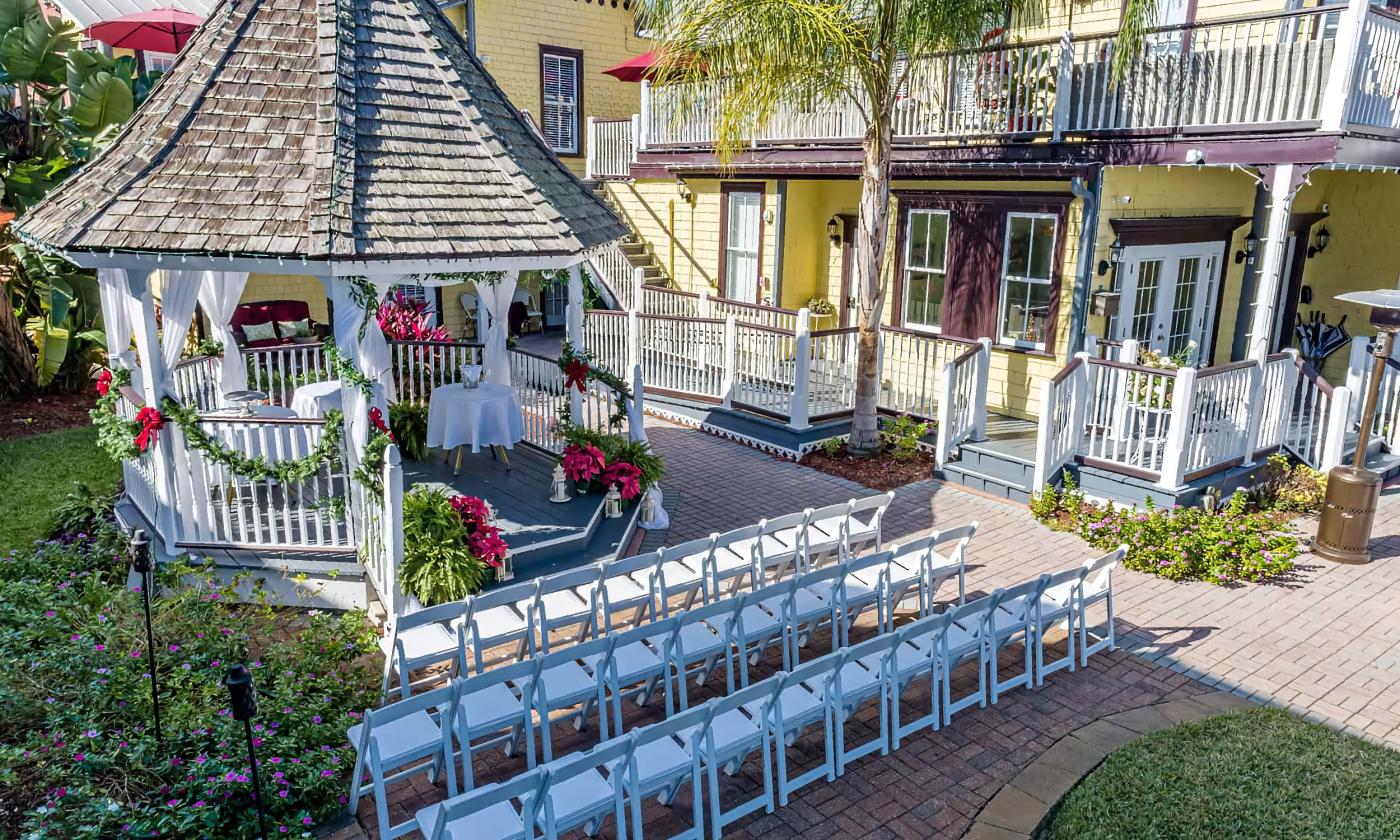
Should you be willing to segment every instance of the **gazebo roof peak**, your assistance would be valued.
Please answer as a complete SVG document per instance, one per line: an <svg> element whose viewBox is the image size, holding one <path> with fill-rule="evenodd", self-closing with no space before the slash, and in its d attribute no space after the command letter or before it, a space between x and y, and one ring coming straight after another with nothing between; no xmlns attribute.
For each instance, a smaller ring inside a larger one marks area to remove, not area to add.
<svg viewBox="0 0 1400 840"><path fill-rule="evenodd" d="M174 257L194 262L213 257L247 265L275 259L328 265L332 274L374 264L423 273L434 266L509 267L526 261L565 264L626 232L611 210L563 165L496 85L431 0L230 0L213 11L157 89L107 149L22 218L16 228L21 238L98 266L117 256Z"/></svg>

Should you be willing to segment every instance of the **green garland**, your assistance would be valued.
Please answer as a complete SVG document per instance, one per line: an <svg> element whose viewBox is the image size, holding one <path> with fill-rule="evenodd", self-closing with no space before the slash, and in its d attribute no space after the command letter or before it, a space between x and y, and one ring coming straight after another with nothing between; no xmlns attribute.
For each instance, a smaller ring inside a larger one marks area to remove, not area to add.
<svg viewBox="0 0 1400 840"><path fill-rule="evenodd" d="M371 429L371 434L354 477L357 482L375 495L382 496L383 492L382 470L386 449L393 440L393 434ZM327 339L323 344L328 364L342 382L360 392L366 400L372 402L376 383L361 372L348 357L342 356L332 340Z"/></svg>
<svg viewBox="0 0 1400 840"><path fill-rule="evenodd" d="M124 418L117 413L117 405L121 399L120 388L131 383L131 372L124 368L113 368L107 393L99 396L90 415L98 434L98 445L115 461L120 462L137 458L141 454L134 442L135 436L140 432L142 424L136 420Z"/></svg>
<svg viewBox="0 0 1400 840"><path fill-rule="evenodd" d="M620 423L628 417L628 401L632 399L630 388L622 379L606 368L597 364L590 352L580 352L566 339L562 345L557 363L561 372L567 373L567 368L572 362L580 361L587 365L587 379L601 383L615 392L615 409L609 419L609 423ZM565 400L558 413L559 423L569 426L573 425L571 401Z"/></svg>
<svg viewBox="0 0 1400 840"><path fill-rule="evenodd" d="M227 447L213 438L200 427L201 419L196 409L183 406L167 397L162 404L162 413L165 419L174 423L184 434L189 447L202 453L206 460L223 465L236 475L255 480L273 479L283 484L297 484L314 476L324 464L338 465L343 426L343 414L338 410L333 409L326 412L324 433L313 450L300 458L269 463L264 457L249 457Z"/></svg>

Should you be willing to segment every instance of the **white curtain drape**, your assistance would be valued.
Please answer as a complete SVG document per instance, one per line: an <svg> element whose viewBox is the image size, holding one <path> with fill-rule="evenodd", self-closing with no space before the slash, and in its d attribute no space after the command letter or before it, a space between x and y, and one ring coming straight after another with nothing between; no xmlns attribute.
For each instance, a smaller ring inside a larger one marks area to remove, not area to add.
<svg viewBox="0 0 1400 840"><path fill-rule="evenodd" d="M161 288L161 311L162 333L161 351L164 367L168 374L180 359L196 305L199 289L203 279L204 271L192 271L176 270L165 272Z"/></svg>
<svg viewBox="0 0 1400 840"><path fill-rule="evenodd" d="M355 299L351 283L342 278L322 278L333 312L332 330L338 352L343 356L352 360L361 372L377 383L373 402L367 401L360 391L343 382L341 390L342 404L346 418L348 439L353 457L358 458L368 440L369 434L368 412L371 406L379 406L387 422L389 400L393 399L393 381L389 375L390 363L389 349L374 312L365 313ZM398 279L392 278L371 280L380 301ZM360 334L362 323L365 327L363 339Z"/></svg>
<svg viewBox="0 0 1400 840"><path fill-rule="evenodd" d="M135 354L130 348L135 330L132 317L132 306L135 302L129 291L127 274L124 269L98 269L97 274L103 317L103 325L109 357L112 363L129 370L135 367Z"/></svg>
<svg viewBox="0 0 1400 840"><path fill-rule="evenodd" d="M508 325L508 314L517 286L518 272L509 271L495 284L480 282L476 285L481 310L488 314L488 326L484 341L484 360L486 381L491 384L511 385L511 378L507 345Z"/></svg>
<svg viewBox="0 0 1400 840"><path fill-rule="evenodd" d="M229 323L241 299L248 277L248 272L205 271L198 289L198 302L210 320L214 336L224 345L219 383L220 394L247 389L247 373L246 364L238 347L233 329Z"/></svg>

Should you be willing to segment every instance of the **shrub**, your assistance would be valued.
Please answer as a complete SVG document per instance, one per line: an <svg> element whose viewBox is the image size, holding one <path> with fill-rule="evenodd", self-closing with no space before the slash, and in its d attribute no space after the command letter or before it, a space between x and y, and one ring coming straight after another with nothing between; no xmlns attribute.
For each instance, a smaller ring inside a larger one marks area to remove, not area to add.
<svg viewBox="0 0 1400 840"><path fill-rule="evenodd" d="M897 418L884 424L881 430L881 437L889 451L896 460L905 461L913 459L918 453L918 445L921 439L929 433L930 423L916 421L911 415L902 415Z"/></svg>
<svg viewBox="0 0 1400 840"><path fill-rule="evenodd" d="M259 694L259 716L255 719L259 761L272 832L299 836L342 810L353 753L344 731L376 698L377 678L358 662L374 649L374 634L363 614L279 613L264 605L233 605L232 592L200 568L167 566L160 577L164 595L152 603L165 745L158 744L153 731L143 612L139 593L125 589L124 541L113 525L99 522L95 530L0 557L0 656L10 666L0 672L0 835L33 838L187 837L251 838L258 833L241 725L230 717L221 680L230 663L246 663L254 673Z"/></svg>
<svg viewBox="0 0 1400 840"><path fill-rule="evenodd" d="M427 456L427 447L426 443L428 420L428 404L424 402L399 401L389 406L390 428L403 455L414 460L425 460Z"/></svg>
<svg viewBox="0 0 1400 840"><path fill-rule="evenodd" d="M442 489L417 486L404 496L403 511L404 533L404 554L398 575L404 590L426 605L458 600L482 589L489 577L489 565L473 548L473 532L464 521L466 517L454 499L459 498Z"/></svg>
<svg viewBox="0 0 1400 840"><path fill-rule="evenodd" d="M1325 472L1316 471L1304 464L1295 464L1282 454L1275 454L1269 458L1262 471L1262 476L1251 493L1251 503L1260 509L1291 513L1321 513L1326 492L1327 476Z"/></svg>
<svg viewBox="0 0 1400 840"><path fill-rule="evenodd" d="M1248 494L1238 491L1215 513L1198 508L1158 508L1149 503L1145 509L1102 506L1087 502L1066 474L1064 491L1048 487L1032 501L1032 514L1056 530L1074 532L1098 550L1109 551L1124 543L1129 547L1124 566L1173 580L1198 579L1220 584L1238 580L1257 581L1289 572L1299 552L1297 537L1286 531L1277 516L1251 508Z"/></svg>
<svg viewBox="0 0 1400 840"><path fill-rule="evenodd" d="M377 320L386 337L392 340L443 342L451 341L451 334L445 327L432 325L433 317L426 302L412 300L401 287L393 295L382 302L377 313Z"/></svg>

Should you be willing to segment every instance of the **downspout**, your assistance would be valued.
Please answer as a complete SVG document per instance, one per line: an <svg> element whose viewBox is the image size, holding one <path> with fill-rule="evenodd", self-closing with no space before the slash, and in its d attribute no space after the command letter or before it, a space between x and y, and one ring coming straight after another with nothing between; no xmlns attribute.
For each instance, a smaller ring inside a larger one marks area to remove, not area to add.
<svg viewBox="0 0 1400 840"><path fill-rule="evenodd" d="M1246 260L1242 277L1239 301L1232 339L1230 360L1244 359L1247 354L1247 341L1252 319L1251 301L1254 302L1258 278L1257 262L1259 258L1257 254L1254 259ZM1261 179L1255 186L1255 193L1250 233L1256 235L1267 226L1268 200L1269 192ZM1227 272L1222 272L1222 278Z"/></svg>
<svg viewBox="0 0 1400 840"><path fill-rule="evenodd" d="M778 307L782 307L783 272L785 245L786 211L788 188L788 179L778 179L776 185L776 202L774 230L774 251L772 305Z"/></svg>
<svg viewBox="0 0 1400 840"><path fill-rule="evenodd" d="M1096 242L1103 167L1095 166L1089 184L1083 176L1073 176L1070 185L1072 194L1083 202L1078 247L1078 263L1068 329L1068 356L1072 357L1084 349L1087 326L1087 314L1090 300Z"/></svg>

